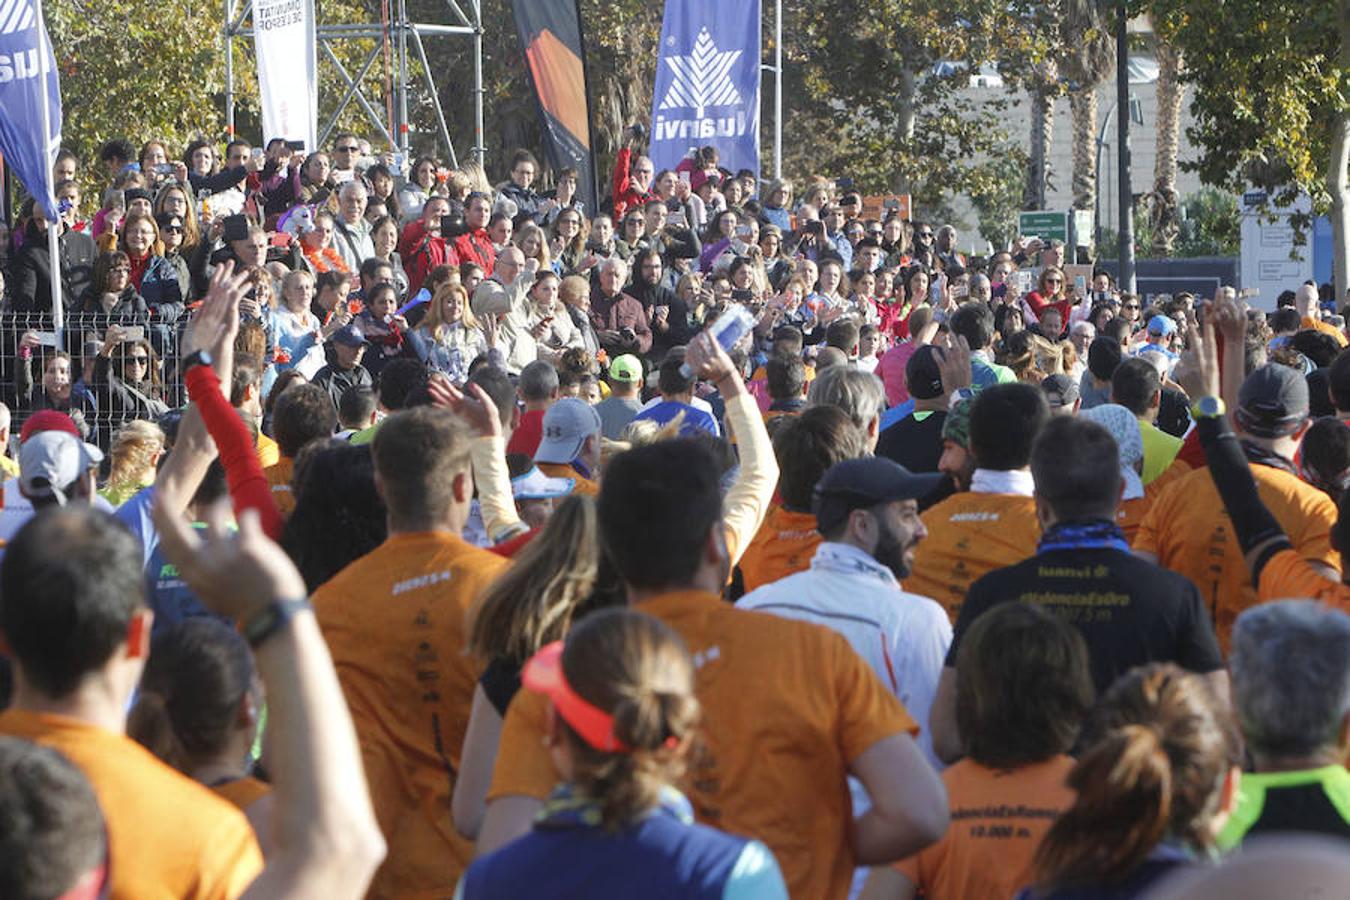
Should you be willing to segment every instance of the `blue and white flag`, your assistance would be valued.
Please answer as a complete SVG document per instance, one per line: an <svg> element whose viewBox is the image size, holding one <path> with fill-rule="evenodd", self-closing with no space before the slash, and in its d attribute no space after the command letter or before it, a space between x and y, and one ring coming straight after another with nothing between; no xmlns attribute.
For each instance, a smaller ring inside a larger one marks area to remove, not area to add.
<svg viewBox="0 0 1350 900"><path fill-rule="evenodd" d="M673 168L693 148L712 144L719 151L720 165L734 173L743 168L759 173L759 98L761 65L760 0L666 0L653 100L650 151L656 169Z"/></svg>
<svg viewBox="0 0 1350 900"><path fill-rule="evenodd" d="M43 204L49 221L55 221L57 216L52 170L60 144L62 115L58 74L46 29L33 0L0 0L0 152L29 192ZM48 133L43 134L44 90L47 104Z"/></svg>

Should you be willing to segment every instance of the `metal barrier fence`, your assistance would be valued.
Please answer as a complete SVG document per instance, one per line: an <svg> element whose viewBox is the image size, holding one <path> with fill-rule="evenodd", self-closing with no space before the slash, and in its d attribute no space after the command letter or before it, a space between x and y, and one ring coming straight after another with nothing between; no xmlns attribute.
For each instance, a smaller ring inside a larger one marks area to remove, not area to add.
<svg viewBox="0 0 1350 900"><path fill-rule="evenodd" d="M72 416L88 427L87 439L105 449L118 426L136 418L154 418L155 404L141 401L145 399L161 400L170 410L186 403L186 393L179 376L181 323L167 324L129 317L115 318L99 314L82 313L65 316L63 339L58 348L50 314L0 312L0 395L11 409L11 433L17 436L25 420L35 410L53 405L45 401L44 375L59 378L59 367L49 370L58 350L69 355L69 379L73 387L71 399ZM123 390L136 370L128 371L128 357L137 356L147 344L151 350L153 376L146 374L157 387L150 390ZM94 376L96 349L107 338L110 325L124 329L124 337L107 364L112 377L100 383ZM35 332L40 343L32 348L30 360L23 360L19 343L27 332ZM32 389L23 391L27 363Z"/></svg>

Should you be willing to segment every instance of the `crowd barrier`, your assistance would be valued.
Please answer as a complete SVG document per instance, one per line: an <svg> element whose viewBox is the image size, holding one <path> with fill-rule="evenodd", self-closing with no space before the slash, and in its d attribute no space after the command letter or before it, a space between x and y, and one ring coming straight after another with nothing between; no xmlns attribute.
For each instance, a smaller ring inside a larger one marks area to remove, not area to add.
<svg viewBox="0 0 1350 900"><path fill-rule="evenodd" d="M23 361L19 352L20 339L29 331L35 332L43 343L33 349L31 367L33 383L41 384L46 363L59 349L70 356L72 382L93 380L93 354L86 355L92 344L104 341L109 326L114 324L129 330L131 338L140 333L152 348L163 402L172 410L186 403L186 394L179 374L181 358L181 327L132 317L112 319L106 315L82 313L66 315L59 345L51 315L43 313L20 313L6 311L0 314L0 395L11 410L11 432L16 438L23 423L34 410L28 394L19 392L17 377ZM102 403L84 417L89 430L88 439L106 449L111 436L128 418L122 411L107 409L108 403ZM112 358L110 367L117 372L121 366L121 358L133 344L125 340ZM99 385L90 384L96 399L100 394Z"/></svg>

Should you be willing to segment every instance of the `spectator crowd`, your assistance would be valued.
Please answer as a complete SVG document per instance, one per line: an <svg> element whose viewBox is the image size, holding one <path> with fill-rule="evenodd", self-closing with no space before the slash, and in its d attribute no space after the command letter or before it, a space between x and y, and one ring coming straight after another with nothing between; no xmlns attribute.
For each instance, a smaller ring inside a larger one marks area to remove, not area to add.
<svg viewBox="0 0 1350 900"><path fill-rule="evenodd" d="M54 163L58 218L26 201L3 242L0 558L0 896L20 898L542 897L913 898L940 900L1275 896L1265 883L1338 895L1350 865L1350 596L1342 573L1350 542L1350 334L1328 286L1293 285L1268 314L1227 286L1210 296L1130 294L1061 242L1021 237L999 252L963 254L955 226L909 219L821 176L800 184L721 169L715 145L693 149L674 169L657 171L630 128L599 210L582 204L575 170L546 173L528 150L514 152L495 187L483 167L376 154L357 134L337 134L327 151L273 139L266 146L108 142L94 161L63 151Z"/></svg>

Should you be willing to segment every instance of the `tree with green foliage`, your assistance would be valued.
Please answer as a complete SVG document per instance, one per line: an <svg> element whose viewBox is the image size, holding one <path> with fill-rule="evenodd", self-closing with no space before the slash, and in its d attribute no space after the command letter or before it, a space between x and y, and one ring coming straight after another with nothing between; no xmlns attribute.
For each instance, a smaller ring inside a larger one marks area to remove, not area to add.
<svg viewBox="0 0 1350 900"><path fill-rule="evenodd" d="M1267 191L1273 203L1288 203L1304 193L1312 198L1314 211L1331 215L1337 297L1343 296L1350 281L1350 86L1350 3L1340 0L1153 0L1150 9L1156 30L1186 55L1183 80L1195 86L1191 110L1196 124L1187 131L1190 142L1201 151L1194 166L1206 183L1239 191L1250 185Z"/></svg>

